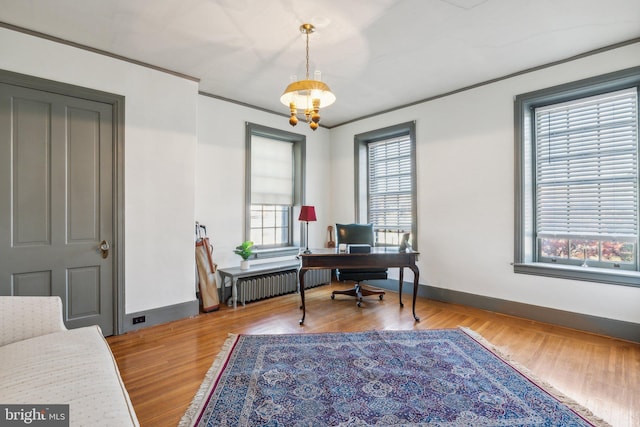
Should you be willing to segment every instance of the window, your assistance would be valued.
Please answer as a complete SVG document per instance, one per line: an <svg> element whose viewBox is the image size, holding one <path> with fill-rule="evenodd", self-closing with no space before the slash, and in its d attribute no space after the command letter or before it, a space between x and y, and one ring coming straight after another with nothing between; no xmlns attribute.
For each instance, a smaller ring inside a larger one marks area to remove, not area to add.
<svg viewBox="0 0 640 427"><path fill-rule="evenodd" d="M246 159L247 179L246 202L248 215L246 219L245 230L246 239L253 241L258 251L267 249L271 250L292 247L294 243L293 210L296 205L300 205L303 197L304 180L302 163L304 156L305 136L247 123L247 154Z"/></svg>
<svg viewBox="0 0 640 427"><path fill-rule="evenodd" d="M410 233L409 243L415 248L417 247L416 198L415 123L411 122L358 135L355 138L356 162L356 216L359 222L373 223L376 236L376 246L399 246L404 233Z"/></svg>
<svg viewBox="0 0 640 427"><path fill-rule="evenodd" d="M516 271L537 274L623 284L637 284L639 267L638 254L639 237L638 96L640 68L516 97L516 124L517 180L521 183L516 189Z"/></svg>

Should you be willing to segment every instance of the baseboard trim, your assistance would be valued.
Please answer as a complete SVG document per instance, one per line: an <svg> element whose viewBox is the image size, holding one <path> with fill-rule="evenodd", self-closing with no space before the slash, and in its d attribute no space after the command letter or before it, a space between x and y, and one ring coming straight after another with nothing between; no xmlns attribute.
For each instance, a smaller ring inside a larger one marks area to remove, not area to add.
<svg viewBox="0 0 640 427"><path fill-rule="evenodd" d="M132 313L125 314L123 333L134 331L156 325L195 316L199 314L199 300L192 300L183 303ZM144 315L145 321L141 323L133 324L133 319Z"/></svg>
<svg viewBox="0 0 640 427"><path fill-rule="evenodd" d="M571 312L474 294L424 285L419 285L418 296L443 302L459 304L494 312L556 325L634 342L640 342L640 325L635 323ZM370 285L394 291L398 291L398 282L390 279L382 281L370 281ZM403 282L403 294L413 294L413 283Z"/></svg>

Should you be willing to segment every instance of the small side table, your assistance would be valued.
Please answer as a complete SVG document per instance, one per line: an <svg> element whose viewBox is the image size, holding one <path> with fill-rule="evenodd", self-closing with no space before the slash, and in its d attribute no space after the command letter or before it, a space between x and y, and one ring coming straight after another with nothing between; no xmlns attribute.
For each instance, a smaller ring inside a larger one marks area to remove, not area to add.
<svg viewBox="0 0 640 427"><path fill-rule="evenodd" d="M300 266L300 261L295 259L278 262L266 263L252 265L249 269L242 270L238 267L220 268L217 270L221 278L220 296L222 301L224 297L224 290L228 278L232 286L232 294L231 298L233 302L233 307L236 308L238 300L238 291L237 287L239 279L243 279L278 272L292 270L297 270ZM242 305L245 306L244 292L241 292L242 296Z"/></svg>

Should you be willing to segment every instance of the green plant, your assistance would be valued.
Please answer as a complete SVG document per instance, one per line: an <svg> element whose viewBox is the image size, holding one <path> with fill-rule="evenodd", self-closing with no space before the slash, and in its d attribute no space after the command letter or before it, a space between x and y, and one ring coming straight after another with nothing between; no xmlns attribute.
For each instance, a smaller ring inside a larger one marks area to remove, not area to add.
<svg viewBox="0 0 640 427"><path fill-rule="evenodd" d="M254 243L251 241L244 241L241 245L237 246L234 250L234 253L242 257L243 260L248 260L249 258L253 253L252 248Z"/></svg>

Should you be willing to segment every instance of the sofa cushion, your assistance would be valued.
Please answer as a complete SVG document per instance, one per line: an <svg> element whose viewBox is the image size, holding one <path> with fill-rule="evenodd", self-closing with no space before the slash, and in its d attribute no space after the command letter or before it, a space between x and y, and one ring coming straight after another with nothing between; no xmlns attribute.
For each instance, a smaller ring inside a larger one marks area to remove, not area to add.
<svg viewBox="0 0 640 427"><path fill-rule="evenodd" d="M19 296L0 296L0 346L23 340L37 336L51 333L66 330L62 317L62 302L60 297L51 297L31 296L27 297Z"/></svg>
<svg viewBox="0 0 640 427"><path fill-rule="evenodd" d="M4 404L69 404L70 425L103 426L122 426L139 425L136 416L112 354L98 326L93 326L71 330L52 333L17 342L0 347L0 401Z"/></svg>

